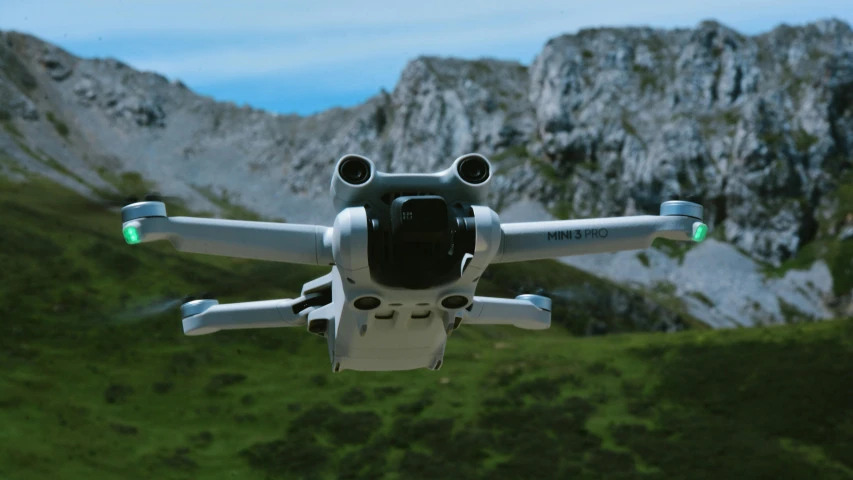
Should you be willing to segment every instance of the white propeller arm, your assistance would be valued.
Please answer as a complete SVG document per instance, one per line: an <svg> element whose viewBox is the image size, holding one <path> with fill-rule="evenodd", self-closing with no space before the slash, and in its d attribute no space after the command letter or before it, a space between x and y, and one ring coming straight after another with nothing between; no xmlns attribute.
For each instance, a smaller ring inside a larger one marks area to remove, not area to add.
<svg viewBox="0 0 853 480"><path fill-rule="evenodd" d="M297 303L297 299L284 299L228 304L220 304L215 300L198 300L186 303L181 308L183 319L184 334L192 336L209 334L222 330L272 328L303 326L307 324L306 317L310 310L306 309L299 312L293 312L293 305Z"/></svg>
<svg viewBox="0 0 853 480"><path fill-rule="evenodd" d="M556 258L568 256L642 249L649 248L657 237L680 241L702 241L705 237L708 228L702 221L702 206L688 202L675 201L664 203L661 208L662 216L649 215L605 218L503 224L501 246L492 263L504 263Z"/></svg>
<svg viewBox="0 0 853 480"><path fill-rule="evenodd" d="M551 300L546 297L528 294L519 296L514 299L510 299L475 296L470 312L463 318L462 323L472 325L509 325L528 330L536 330L549 329L551 322Z"/></svg>
<svg viewBox="0 0 853 480"><path fill-rule="evenodd" d="M126 241L131 244L168 240L178 251L214 255L312 265L328 265L333 263L331 240L331 228L323 226L186 217L167 217L163 202L140 202L126 206L122 210L122 230Z"/></svg>

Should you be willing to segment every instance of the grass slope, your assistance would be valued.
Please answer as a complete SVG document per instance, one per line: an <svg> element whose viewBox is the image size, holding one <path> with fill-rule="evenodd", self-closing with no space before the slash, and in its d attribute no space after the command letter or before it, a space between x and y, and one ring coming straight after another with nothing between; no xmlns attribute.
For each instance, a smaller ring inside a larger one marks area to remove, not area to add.
<svg viewBox="0 0 853 480"><path fill-rule="evenodd" d="M853 323L849 320L748 330L687 332L675 335L633 334L591 338L572 337L573 323L543 332L463 326L449 341L445 366L439 371L332 374L323 339L300 330L238 331L193 338L182 336L175 309L141 321L118 321L122 313L167 297L213 288L222 302L281 297L296 294L300 284L325 270L180 254L167 245L124 246L117 216L53 185L37 182L26 189L3 182L0 189L0 479L420 479L641 478L646 479L853 478ZM551 262L492 269L483 292L498 294L540 279L546 288L560 288L559 282L590 282Z"/></svg>

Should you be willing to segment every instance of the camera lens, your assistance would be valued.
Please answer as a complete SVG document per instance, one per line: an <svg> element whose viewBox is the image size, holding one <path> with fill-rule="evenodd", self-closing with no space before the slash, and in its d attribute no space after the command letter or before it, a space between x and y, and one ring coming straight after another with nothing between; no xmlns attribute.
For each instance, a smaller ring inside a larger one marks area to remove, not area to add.
<svg viewBox="0 0 853 480"><path fill-rule="evenodd" d="M468 304L468 299L463 296L456 295L445 298L441 303L444 308L451 309L456 309L464 307Z"/></svg>
<svg viewBox="0 0 853 480"><path fill-rule="evenodd" d="M362 310L371 310L379 307L381 303L380 299L373 297L368 296L357 299L354 303L355 308Z"/></svg>
<svg viewBox="0 0 853 480"><path fill-rule="evenodd" d="M472 184L480 184L486 181L489 177L489 167L488 163L484 158L477 155L473 155L463 159L458 166L458 172L461 178L465 181Z"/></svg>
<svg viewBox="0 0 853 480"><path fill-rule="evenodd" d="M350 184L357 185L365 183L370 177L370 164L363 158L353 156L345 158L341 163L339 167L339 174L343 180Z"/></svg>

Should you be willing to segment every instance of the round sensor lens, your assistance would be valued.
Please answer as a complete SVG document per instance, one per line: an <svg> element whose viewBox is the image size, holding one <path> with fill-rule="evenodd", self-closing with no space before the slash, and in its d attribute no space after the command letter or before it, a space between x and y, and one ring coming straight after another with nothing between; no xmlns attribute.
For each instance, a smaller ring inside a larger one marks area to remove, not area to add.
<svg viewBox="0 0 853 480"><path fill-rule="evenodd" d="M375 297L364 297L357 299L354 303L355 308L362 310L371 310L376 308L382 303L379 299Z"/></svg>
<svg viewBox="0 0 853 480"><path fill-rule="evenodd" d="M462 179L469 183L476 184L482 183L488 179L489 175L489 167L487 162L483 158L474 156L461 160L458 169L459 173Z"/></svg>
<svg viewBox="0 0 853 480"><path fill-rule="evenodd" d="M468 304L468 299L463 296L456 295L445 298L441 303L444 308L451 309L456 309L464 307Z"/></svg>
<svg viewBox="0 0 853 480"><path fill-rule="evenodd" d="M348 158L342 162L339 168L339 172L342 179L348 183L356 185L362 184L366 182L370 175L370 165L364 159L356 158Z"/></svg>

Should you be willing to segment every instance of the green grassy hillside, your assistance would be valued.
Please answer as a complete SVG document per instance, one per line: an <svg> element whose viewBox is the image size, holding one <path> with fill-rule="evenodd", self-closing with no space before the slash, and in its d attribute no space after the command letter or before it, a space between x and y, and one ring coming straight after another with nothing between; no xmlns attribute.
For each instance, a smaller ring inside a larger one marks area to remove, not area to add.
<svg viewBox="0 0 853 480"><path fill-rule="evenodd" d="M694 330L676 335L637 333L591 338L573 336L589 318L603 318L619 326L620 319L565 303L555 313L555 327L543 332L464 326L450 338L444 366L440 372L331 373L324 340L300 329L226 332L195 338L182 336L177 308L141 319L129 314L169 298L212 289L223 302L293 296L301 284L326 270L181 254L166 244L124 245L117 215L53 185L37 181L26 187L0 182L0 479L481 479L571 478L576 479L811 479L853 479L853 320L731 331ZM479 293L511 296L519 288L558 289L576 284L626 293L550 261L492 268Z"/></svg>

